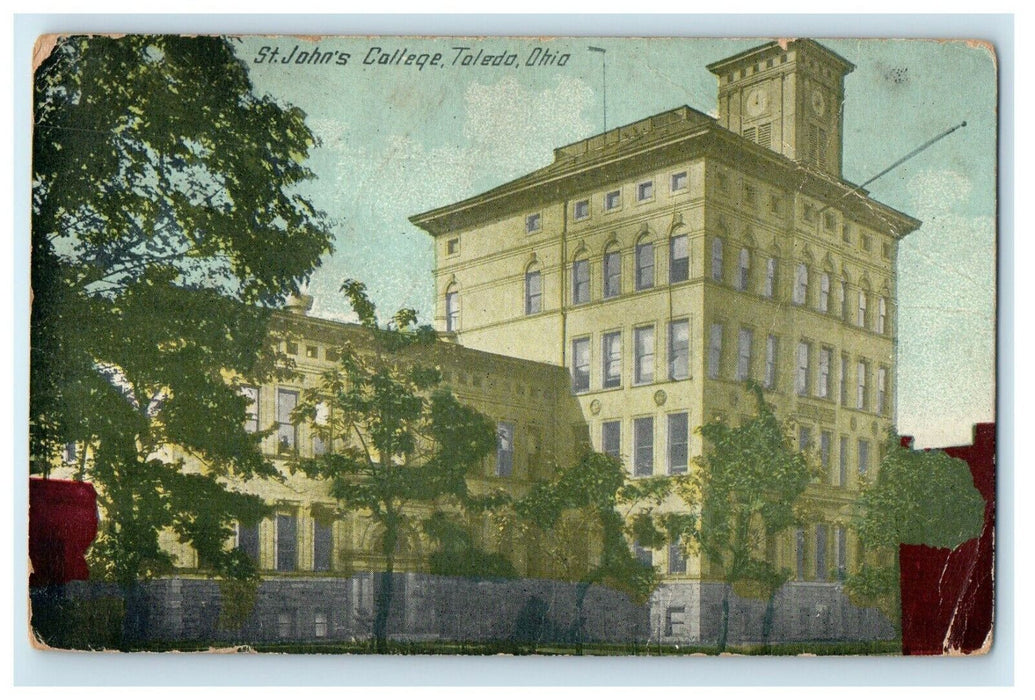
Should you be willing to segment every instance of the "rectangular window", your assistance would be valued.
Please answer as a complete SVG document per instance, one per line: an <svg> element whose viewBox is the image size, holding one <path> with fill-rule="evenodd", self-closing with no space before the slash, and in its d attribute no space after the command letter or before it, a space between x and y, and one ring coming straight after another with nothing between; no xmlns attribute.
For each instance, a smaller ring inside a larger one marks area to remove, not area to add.
<svg viewBox="0 0 1035 700"><path fill-rule="evenodd" d="M316 612L314 615L314 636L318 638L326 637L328 632L328 618L326 612Z"/></svg>
<svg viewBox="0 0 1035 700"><path fill-rule="evenodd" d="M833 354L833 350L828 347L822 347L820 351L818 368L819 374L816 390L816 395L820 398L830 398L831 394L831 367Z"/></svg>
<svg viewBox="0 0 1035 700"><path fill-rule="evenodd" d="M708 371L708 377L711 379L716 379L720 376L721 370L722 344L723 328L722 324L714 323L710 327L709 344Z"/></svg>
<svg viewBox="0 0 1035 700"><path fill-rule="evenodd" d="M604 270L604 285L603 294L604 298L608 298L618 296L621 292L621 263L620 252L616 251L605 252L603 264Z"/></svg>
<svg viewBox="0 0 1035 700"><path fill-rule="evenodd" d="M810 366L811 344L805 341L801 341L798 346L797 353L796 392L798 396L807 396L809 392L810 378Z"/></svg>
<svg viewBox="0 0 1035 700"><path fill-rule="evenodd" d="M887 401L887 368L879 366L877 376L877 404L876 411L880 414L884 414L888 408Z"/></svg>
<svg viewBox="0 0 1035 700"><path fill-rule="evenodd" d="M621 204L621 194L619 190L615 190L607 193L604 197L604 207L605 211L609 211L617 209Z"/></svg>
<svg viewBox="0 0 1035 700"><path fill-rule="evenodd" d="M525 280L525 287L526 291L525 300L525 309L526 315L536 314L542 311L542 287L541 272L537 270L526 271Z"/></svg>
<svg viewBox="0 0 1035 700"><path fill-rule="evenodd" d="M574 203L573 216L576 221L585 219L589 217L589 200L581 200Z"/></svg>
<svg viewBox="0 0 1035 700"><path fill-rule="evenodd" d="M772 193L769 198L769 211L778 217L783 217L783 206L781 196Z"/></svg>
<svg viewBox="0 0 1035 700"><path fill-rule="evenodd" d="M712 241L711 269L713 281L722 282L724 278L723 269L723 239L715 237Z"/></svg>
<svg viewBox="0 0 1035 700"><path fill-rule="evenodd" d="M257 567L259 563L260 543L259 530L259 522L251 524L238 523L237 530L237 542L236 546L254 562Z"/></svg>
<svg viewBox="0 0 1035 700"><path fill-rule="evenodd" d="M670 380L681 380L689 377L689 320L678 320L669 323L668 356L668 375Z"/></svg>
<svg viewBox="0 0 1035 700"><path fill-rule="evenodd" d="M318 346L306 345L306 357L312 359L317 359L319 354L319 350Z"/></svg>
<svg viewBox="0 0 1035 700"><path fill-rule="evenodd" d="M746 248L741 248L738 258L738 271L737 286L739 291L748 291L750 283L750 251Z"/></svg>
<svg viewBox="0 0 1035 700"><path fill-rule="evenodd" d="M798 433L798 451L804 451L812 449L812 443L811 428L804 426L800 426Z"/></svg>
<svg viewBox="0 0 1035 700"><path fill-rule="evenodd" d="M447 241L446 247L447 255L453 256L459 253L460 245L460 238L452 238Z"/></svg>
<svg viewBox="0 0 1035 700"><path fill-rule="evenodd" d="M653 475L654 467L654 453L653 446L654 440L653 417L646 417L634 419L634 475L638 477Z"/></svg>
<svg viewBox="0 0 1035 700"><path fill-rule="evenodd" d="M332 525L330 521L319 519L313 519L313 565L314 571L330 571L332 567L332 555L333 551L332 542Z"/></svg>
<svg viewBox="0 0 1035 700"><path fill-rule="evenodd" d="M277 633L279 638L289 638L293 636L293 621L291 613L287 612L279 612L277 618Z"/></svg>
<svg viewBox="0 0 1035 700"><path fill-rule="evenodd" d="M751 378L751 368L753 337L753 330L746 328L739 329L738 344L738 358L736 375L737 381L745 381Z"/></svg>
<svg viewBox="0 0 1035 700"><path fill-rule="evenodd" d="M860 247L865 251L869 252L871 249L871 240L870 236L866 235L860 235Z"/></svg>
<svg viewBox="0 0 1035 700"><path fill-rule="evenodd" d="M849 403L849 359L847 354L842 354L840 366L840 404L847 407Z"/></svg>
<svg viewBox="0 0 1035 700"><path fill-rule="evenodd" d="M881 253L883 259L891 259L891 246L887 241L883 241L881 245Z"/></svg>
<svg viewBox="0 0 1035 700"><path fill-rule="evenodd" d="M687 561L680 542L673 542L668 547L668 574L685 574L687 567Z"/></svg>
<svg viewBox="0 0 1035 700"><path fill-rule="evenodd" d="M820 294L818 302L818 310L823 313L828 313L829 309L830 283L830 274L825 272L820 276Z"/></svg>
<svg viewBox="0 0 1035 700"><path fill-rule="evenodd" d="M458 292L454 291L450 291L446 293L445 301L446 309L446 328L447 332L456 332L459 328L459 307Z"/></svg>
<svg viewBox="0 0 1035 700"><path fill-rule="evenodd" d="M680 235L673 237L670 241L670 256L669 271L670 283L682 282L689 279L689 256L688 235Z"/></svg>
<svg viewBox="0 0 1035 700"><path fill-rule="evenodd" d="M589 262L586 258L574 261L572 269L572 286L573 304L579 304L590 301L590 279Z"/></svg>
<svg viewBox="0 0 1035 700"><path fill-rule="evenodd" d="M831 462L832 434L828 431L821 431L820 440L820 461L824 480L832 480L831 467Z"/></svg>
<svg viewBox="0 0 1035 700"><path fill-rule="evenodd" d="M507 477L511 476L513 471L514 449L514 423L501 421L497 425L497 452L496 475L500 477Z"/></svg>
<svg viewBox="0 0 1035 700"><path fill-rule="evenodd" d="M652 550L641 546L638 542L633 545L634 557L645 566L652 567L653 565L653 554Z"/></svg>
<svg viewBox="0 0 1035 700"><path fill-rule="evenodd" d="M868 407L868 364L864 361L857 362L857 395L856 408L860 410L866 410Z"/></svg>
<svg viewBox="0 0 1035 700"><path fill-rule="evenodd" d="M679 474L686 473L688 469L689 453L689 425L687 413L677 413L668 415L668 474Z"/></svg>
<svg viewBox="0 0 1035 700"><path fill-rule="evenodd" d="M621 425L620 421L607 421L602 423L602 431L601 438L602 452L618 459L621 459Z"/></svg>
<svg viewBox="0 0 1035 700"><path fill-rule="evenodd" d="M324 402L318 402L315 408L313 422L318 428L313 429L313 452L314 456L319 456L326 453L326 444L323 439L317 432L317 430L325 430L330 420L330 407L328 403Z"/></svg>
<svg viewBox="0 0 1035 700"><path fill-rule="evenodd" d="M765 388L771 390L776 389L777 379L778 339L776 336L768 334L766 344Z"/></svg>
<svg viewBox="0 0 1035 700"><path fill-rule="evenodd" d="M621 386L622 380L621 347L622 343L620 331L603 334L602 341L602 383L604 388L612 388Z"/></svg>
<svg viewBox="0 0 1035 700"><path fill-rule="evenodd" d="M654 379L654 327L648 326L634 329L635 353L635 373L634 380L636 384L651 383Z"/></svg>
<svg viewBox="0 0 1035 700"><path fill-rule="evenodd" d="M858 442L858 473L860 476L864 476L868 473L869 467L869 440L859 439Z"/></svg>
<svg viewBox="0 0 1035 700"><path fill-rule="evenodd" d="M75 464L77 461L77 446L75 442L69 442L64 445L62 453L62 461L66 464ZM249 418L246 419L245 428L248 432L254 432L257 430L257 426L254 428L249 428L250 415L249 413Z"/></svg>
<svg viewBox="0 0 1035 700"><path fill-rule="evenodd" d="M849 452L849 438L841 435L839 445L839 466L838 481L837 485L846 487L848 478Z"/></svg>
<svg viewBox="0 0 1035 700"><path fill-rule="evenodd" d="M836 555L837 577L839 581L844 581L847 574L847 536L846 529L842 527L836 527Z"/></svg>
<svg viewBox="0 0 1035 700"><path fill-rule="evenodd" d="M852 234L851 227L849 223L845 222L842 227L842 238L843 242L851 244L852 240Z"/></svg>
<svg viewBox="0 0 1035 700"><path fill-rule="evenodd" d="M887 298L882 296L878 300L878 312L876 332L880 334L885 334L887 329Z"/></svg>
<svg viewBox="0 0 1035 700"><path fill-rule="evenodd" d="M766 262L766 275L763 293L766 298L772 299L775 295L777 272L777 262L776 258L769 257Z"/></svg>
<svg viewBox="0 0 1035 700"><path fill-rule="evenodd" d="M749 184L744 184L744 201L747 206L754 208L757 204L757 189L753 186Z"/></svg>
<svg viewBox="0 0 1035 700"><path fill-rule="evenodd" d="M644 201L653 199L654 195L654 185L653 181L647 181L639 184L637 187L637 197L638 201Z"/></svg>
<svg viewBox="0 0 1035 700"><path fill-rule="evenodd" d="M291 415L297 405L298 397L298 392L284 389L277 389L277 421L278 451L283 452L293 452L296 448L297 429L292 420Z"/></svg>
<svg viewBox="0 0 1035 700"><path fill-rule="evenodd" d="M685 621L685 606L670 606L666 608L665 619L665 636L670 637L680 637L684 635ZM685 564L683 572L669 572L672 573L685 573Z"/></svg>
<svg viewBox="0 0 1035 700"><path fill-rule="evenodd" d="M815 552L815 581L825 581L827 577L826 563L827 545L827 525L818 523L815 527L815 543L816 547Z"/></svg>
<svg viewBox="0 0 1035 700"><path fill-rule="evenodd" d="M847 281L841 280L839 298L841 310L840 313L842 321L848 322L849 318L848 286Z"/></svg>
<svg viewBox="0 0 1035 700"><path fill-rule="evenodd" d="M866 291L860 290L858 294L857 324L861 329L866 327L867 298Z"/></svg>
<svg viewBox="0 0 1035 700"><path fill-rule="evenodd" d="M258 432L259 428L259 414L258 410L259 388L252 386L242 386L240 390L241 395L246 399L246 417L244 425L245 430L250 433ZM73 444L72 461L75 461Z"/></svg>
<svg viewBox="0 0 1035 700"><path fill-rule="evenodd" d="M277 514L276 519L276 571L293 571L297 569L297 518L293 515Z"/></svg>
<svg viewBox="0 0 1035 700"><path fill-rule="evenodd" d="M635 249L636 274L635 281L637 290L643 290L653 287L654 283L654 257L653 244L649 242L638 244Z"/></svg>
<svg viewBox="0 0 1035 700"><path fill-rule="evenodd" d="M686 171L682 171L671 175L671 189L673 192L683 190L688 187L688 176Z"/></svg>
<svg viewBox="0 0 1035 700"><path fill-rule="evenodd" d="M817 212L814 206L810 203L805 203L803 206L803 220L807 223L812 224L816 222L817 216Z"/></svg>
<svg viewBox="0 0 1035 700"><path fill-rule="evenodd" d="M540 213L535 213L527 216L526 219L526 233L531 233L540 230L542 222Z"/></svg>
<svg viewBox="0 0 1035 700"><path fill-rule="evenodd" d="M583 392L589 389L590 385L590 338L580 338L572 340L572 365L571 369L572 379L572 388L575 393Z"/></svg>
<svg viewBox="0 0 1035 700"><path fill-rule="evenodd" d="M837 221L835 213L832 211L828 211L824 213L824 229L828 231L834 231L836 227Z"/></svg>
<svg viewBox="0 0 1035 700"><path fill-rule="evenodd" d="M792 301L795 305L802 305L806 304L809 276L807 264L799 263L796 267L795 282Z"/></svg>

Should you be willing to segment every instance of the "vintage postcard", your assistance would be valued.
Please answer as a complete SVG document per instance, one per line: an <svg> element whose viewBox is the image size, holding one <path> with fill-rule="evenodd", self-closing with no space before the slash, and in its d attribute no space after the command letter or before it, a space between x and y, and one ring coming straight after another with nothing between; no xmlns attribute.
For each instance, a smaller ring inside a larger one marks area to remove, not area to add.
<svg viewBox="0 0 1035 700"><path fill-rule="evenodd" d="M265 652L453 654L977 654L992 648L994 600L997 58L994 45L962 41L783 38L713 39L69 35L41 37L36 45L32 136L30 526L32 632L37 648L140 651L236 648Z"/></svg>

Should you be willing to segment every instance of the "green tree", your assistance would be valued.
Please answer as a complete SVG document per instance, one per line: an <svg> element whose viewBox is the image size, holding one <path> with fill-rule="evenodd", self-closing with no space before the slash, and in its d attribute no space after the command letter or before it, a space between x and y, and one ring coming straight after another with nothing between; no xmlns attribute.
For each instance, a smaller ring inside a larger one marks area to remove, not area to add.
<svg viewBox="0 0 1035 700"><path fill-rule="evenodd" d="M701 517L696 537L703 555L720 571L724 585L720 629L717 646L720 653L725 650L728 635L730 597L732 591L767 600L766 631L771 627L774 595L790 574L777 569L766 555L766 542L798 521L796 507L812 476L804 455L794 449L759 387L751 386L758 405L755 416L737 428L718 421L703 425L698 429L706 442L705 454L698 459L693 481L682 493L689 506L700 508Z"/></svg>
<svg viewBox="0 0 1035 700"><path fill-rule="evenodd" d="M860 546L865 555L862 566L846 580L846 590L853 601L862 605L875 605L897 625L901 622L899 568L899 545L922 545L952 549L980 534L984 521L985 501L975 486L967 463L939 451L914 450L903 446L897 436L891 434L875 481L865 485L858 501L858 516L855 521Z"/></svg>
<svg viewBox="0 0 1035 700"><path fill-rule="evenodd" d="M530 547L530 555L542 558L540 564L550 569L550 575L577 582L575 627L570 631L577 653L581 653L584 600L592 584L601 584L626 593L637 603L646 603L658 582L655 568L638 560L631 551L628 537L653 548L678 538L683 531L691 529L692 517L685 514L660 514L656 511L671 491L673 480L662 478L630 480L620 461L608 455L587 451L575 465L559 470L552 479L538 483L524 496L516 500L498 516L501 530L515 534Z"/></svg>
<svg viewBox="0 0 1035 700"><path fill-rule="evenodd" d="M169 527L220 574L246 579L254 577L254 566L239 552L223 551L234 520L254 520L264 511L260 500L227 490L227 481L277 475L260 451L261 434L244 430L247 402L240 394L240 376L256 382L274 373L278 362L266 328L271 308L298 289L331 246L321 216L296 188L313 175L303 163L315 142L301 111L254 94L246 67L226 40L210 37L142 36L108 37L61 36L36 71L34 84L30 445L31 471L46 474L68 443L78 446L77 476L97 484L104 520L93 557L104 574L127 586L168 569L172 563L158 543L158 532ZM187 470L188 458L203 468Z"/></svg>
<svg viewBox="0 0 1035 700"><path fill-rule="evenodd" d="M402 538L439 512L460 513L489 506L493 497L477 498L468 491L467 475L496 447L495 425L486 417L459 402L449 391L441 388L440 370L421 361L421 352L437 341L430 326L417 326L415 312L401 309L385 327L380 326L363 284L349 279L341 287L366 332L362 342L343 344L340 365L324 373L316 386L304 392L296 411L296 418L308 420L315 435L328 447L324 454L296 461L296 467L309 476L329 480L330 492L344 511L366 513L381 529L380 552L383 562L375 610L374 635L377 651L386 652L388 620L393 596L392 575ZM436 518L431 527L442 523Z"/></svg>

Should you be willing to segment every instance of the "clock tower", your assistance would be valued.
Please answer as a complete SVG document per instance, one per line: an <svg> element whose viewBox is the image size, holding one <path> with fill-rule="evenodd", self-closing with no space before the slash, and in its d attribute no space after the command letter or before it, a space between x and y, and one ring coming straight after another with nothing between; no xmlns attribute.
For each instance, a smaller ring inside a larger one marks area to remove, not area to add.
<svg viewBox="0 0 1035 700"><path fill-rule="evenodd" d="M840 179L842 175L842 165L844 77L854 69L854 65L832 51L813 41L803 39L768 43L711 64L707 68L718 77L719 84L718 103L719 123L728 129L793 160Z"/></svg>

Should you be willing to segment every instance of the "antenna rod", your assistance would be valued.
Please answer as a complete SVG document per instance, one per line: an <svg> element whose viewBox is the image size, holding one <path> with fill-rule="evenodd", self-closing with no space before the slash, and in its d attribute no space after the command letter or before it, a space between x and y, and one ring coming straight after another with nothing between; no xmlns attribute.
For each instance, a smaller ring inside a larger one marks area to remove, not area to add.
<svg viewBox="0 0 1035 700"><path fill-rule="evenodd" d="M607 111L606 88L606 49L593 46L588 46L589 51L601 53L602 57L602 71L603 93L603 132L607 132L607 122L606 117Z"/></svg>
<svg viewBox="0 0 1035 700"><path fill-rule="evenodd" d="M881 177L937 142L959 129L966 126L968 122L964 121L959 124L945 131L931 139L915 149L860 185L853 188L844 194L841 199L843 199L860 190ZM820 209L818 213L821 213L831 206L828 204Z"/></svg>

